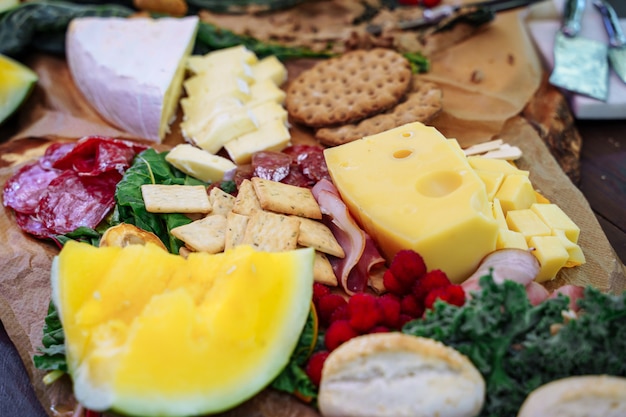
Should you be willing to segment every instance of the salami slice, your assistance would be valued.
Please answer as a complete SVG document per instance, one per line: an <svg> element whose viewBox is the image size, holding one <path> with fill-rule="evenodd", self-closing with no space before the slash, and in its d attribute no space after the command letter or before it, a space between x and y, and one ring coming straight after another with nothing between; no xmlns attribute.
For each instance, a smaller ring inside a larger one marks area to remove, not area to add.
<svg viewBox="0 0 626 417"><path fill-rule="evenodd" d="M98 177L82 176L72 170L65 170L50 182L39 203L38 217L45 228L53 234L63 234L68 233L81 226L95 228L113 207L115 203L114 197L116 186L123 175L115 171L99 175Z"/></svg>
<svg viewBox="0 0 626 417"><path fill-rule="evenodd" d="M311 145L294 145L283 150L283 152L291 156L296 163L303 174L315 183L323 179L331 180L323 153L323 148Z"/></svg>
<svg viewBox="0 0 626 417"><path fill-rule="evenodd" d="M89 136L79 140L71 151L52 165L55 168L64 170L71 169L83 176L96 176L112 170L122 173L129 167L136 153L137 153L147 148L141 145L135 144L125 141L98 136Z"/></svg>
<svg viewBox="0 0 626 417"><path fill-rule="evenodd" d="M3 203L4 205L24 214L31 214L35 213L42 195L46 190L50 182L59 175L60 171L52 169L46 169L39 161L33 164L22 166L5 184L3 192Z"/></svg>
<svg viewBox="0 0 626 417"><path fill-rule="evenodd" d="M280 181L289 175L292 160L291 156L281 152L271 151L261 151L253 154L252 157L252 165L254 169L254 175L261 178L278 182Z"/></svg>

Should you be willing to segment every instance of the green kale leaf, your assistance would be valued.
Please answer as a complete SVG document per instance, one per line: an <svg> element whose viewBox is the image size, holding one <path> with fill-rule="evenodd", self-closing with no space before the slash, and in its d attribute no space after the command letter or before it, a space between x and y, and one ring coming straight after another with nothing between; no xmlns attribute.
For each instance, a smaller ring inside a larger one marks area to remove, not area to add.
<svg viewBox="0 0 626 417"><path fill-rule="evenodd" d="M475 365L486 381L487 395L481 417L514 417L528 394L537 387L554 380L573 375L602 374L626 376L626 293L620 296L605 294L591 287L586 288L584 298L578 302L582 312L577 319L565 320L563 312L568 309L568 298L563 296L546 300L535 307L529 303L524 286L511 281L496 285L491 276L487 275L481 279L482 292L476 294L461 308L438 301L434 309L428 312L423 320L415 320L406 324L402 331L408 334L436 339L466 355Z"/></svg>
<svg viewBox="0 0 626 417"><path fill-rule="evenodd" d="M187 185L207 185L207 184L183 173L172 166L165 159L167 152L158 152L150 148L140 153L135 159L117 186L115 195L116 205L111 221L113 225L124 223L132 224L142 229L153 233L158 236L171 253L177 254L183 243L169 233L170 229L192 222L185 214L176 213L166 214L149 213L146 209L141 192L141 184Z"/></svg>
<svg viewBox="0 0 626 417"><path fill-rule="evenodd" d="M43 347L39 349L39 354L33 357L35 367L42 370L67 372L67 365L65 353L65 337L59 316L54 304L50 302L44 325L42 342Z"/></svg>

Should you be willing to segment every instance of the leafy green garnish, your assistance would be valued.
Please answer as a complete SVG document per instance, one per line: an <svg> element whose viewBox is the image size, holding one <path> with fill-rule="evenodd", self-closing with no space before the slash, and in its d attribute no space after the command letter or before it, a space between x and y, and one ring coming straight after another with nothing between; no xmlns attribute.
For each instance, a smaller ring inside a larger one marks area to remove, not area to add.
<svg viewBox="0 0 626 417"><path fill-rule="evenodd" d="M42 341L43 347L38 350L40 354L33 357L35 367L42 370L67 372L67 364L65 352L65 337L59 316L54 304L50 302L43 330L43 336Z"/></svg>
<svg viewBox="0 0 626 417"><path fill-rule="evenodd" d="M28 49L57 54L63 54L65 46L65 35L68 25L72 19L79 17L93 16L112 17L126 17L131 15L135 10L123 6L110 4L102 5L80 5L65 1L43 1L36 1L22 2L18 7L12 8L0 14L0 54L9 55L16 55Z"/></svg>
<svg viewBox="0 0 626 417"><path fill-rule="evenodd" d="M183 214L177 213L167 214L149 213L146 209L141 192L141 185L148 184L181 185L207 185L207 184L183 173L172 166L165 159L167 152L159 153L153 149L147 149L137 156L117 186L115 195L116 205L111 221L113 225L121 223L130 223L142 229L153 233L158 236L171 253L177 254L183 243L172 236L169 232L172 228L190 223L190 219Z"/></svg>
<svg viewBox="0 0 626 417"><path fill-rule="evenodd" d="M548 382L569 376L592 374L606 374L626 376L626 366L624 354L626 350L626 293L620 296L605 294L592 287L586 288L584 298L578 302L583 311L579 318L565 322L562 312L568 309L568 299L563 296L547 300L536 306L530 304L524 286L511 281L496 285L490 275L481 278L482 290L460 308L440 301L436 303L436 308L428 312L423 320L415 320L406 324L402 331L412 335L432 338L456 349L469 358L485 378L488 396L480 417L499 417L516 415L523 401L531 391ZM554 325L560 329L554 334Z"/></svg>
<svg viewBox="0 0 626 417"><path fill-rule="evenodd" d="M277 44L262 42L255 38L236 34L229 30L221 28L209 23L204 22L200 22L198 30L194 52L196 54L204 54L213 50L221 49L239 45L243 45L253 52L260 58L271 55L275 55L281 61L297 58L323 58L332 56L333 54L327 51L318 52L302 47L290 47Z"/></svg>
<svg viewBox="0 0 626 417"><path fill-rule="evenodd" d="M304 370L304 368L311 352L311 346L316 346L318 342L314 338L316 333L315 326L314 313L310 312L306 323L295 349L291 356L288 364L278 376L270 385L275 389L293 394L297 394L302 397L307 398L314 402L317 397L317 388L312 382Z"/></svg>

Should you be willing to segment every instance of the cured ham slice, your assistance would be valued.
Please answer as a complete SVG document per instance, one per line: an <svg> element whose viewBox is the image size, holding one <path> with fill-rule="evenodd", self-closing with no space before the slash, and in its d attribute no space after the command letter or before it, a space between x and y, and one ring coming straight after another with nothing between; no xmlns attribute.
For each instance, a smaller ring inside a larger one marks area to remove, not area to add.
<svg viewBox="0 0 626 417"><path fill-rule="evenodd" d="M345 291L349 294L365 291L368 283L370 272L374 268L381 265L386 261L380 254L373 241L357 224L349 212L348 208L341 199L337 190L330 181L323 179L312 188L312 192L318 203L324 216L324 221L331 230L344 250L345 258L332 258L331 262L335 273Z"/></svg>

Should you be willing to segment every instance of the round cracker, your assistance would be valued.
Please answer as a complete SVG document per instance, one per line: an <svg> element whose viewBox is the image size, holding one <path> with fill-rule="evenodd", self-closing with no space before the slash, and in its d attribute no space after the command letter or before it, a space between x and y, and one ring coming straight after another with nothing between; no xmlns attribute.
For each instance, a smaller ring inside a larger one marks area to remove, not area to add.
<svg viewBox="0 0 626 417"><path fill-rule="evenodd" d="M319 128L315 133L315 137L323 144L329 146L337 146L367 136L376 134L405 124L417 121L426 123L433 119L442 109L442 91L437 85L431 82L423 81L417 76L413 76L411 87L404 100L397 105L383 113L362 120L357 123L334 127Z"/></svg>
<svg viewBox="0 0 626 417"><path fill-rule="evenodd" d="M313 127L329 126L350 123L383 111L397 104L409 88L412 74L409 61L396 51L382 48L376 48L369 50L357 50L320 62L312 68L302 73L288 86L285 104L290 116L295 121Z"/></svg>

